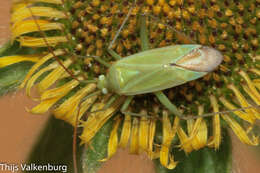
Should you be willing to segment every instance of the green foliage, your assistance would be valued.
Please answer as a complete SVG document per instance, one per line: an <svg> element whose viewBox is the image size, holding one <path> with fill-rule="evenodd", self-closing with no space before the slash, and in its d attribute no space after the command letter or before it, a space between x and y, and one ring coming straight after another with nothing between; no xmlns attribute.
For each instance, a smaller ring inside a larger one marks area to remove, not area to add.
<svg viewBox="0 0 260 173"><path fill-rule="evenodd" d="M28 62L21 62L2 68L0 68L0 96L5 94L11 91L14 91L24 78L26 74L32 65L34 63ZM16 54L16 53L21 51L18 46L17 44L13 44L7 43L7 44L3 46L0 50L0 58L3 56L12 55Z"/></svg>

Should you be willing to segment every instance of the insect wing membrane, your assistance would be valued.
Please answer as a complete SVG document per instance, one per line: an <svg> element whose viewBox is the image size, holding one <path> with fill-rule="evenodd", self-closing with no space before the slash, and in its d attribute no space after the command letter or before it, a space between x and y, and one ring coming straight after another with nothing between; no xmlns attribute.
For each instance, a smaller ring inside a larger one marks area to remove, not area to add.
<svg viewBox="0 0 260 173"><path fill-rule="evenodd" d="M179 67L170 65L176 62L185 55L189 53L194 49L200 47L200 45L175 45L177 46L172 46L149 50L126 57L120 60L113 64L109 71L108 76L109 89L119 94L126 95L133 95L153 92L173 87L187 82L188 81L196 79L206 74L205 72L196 72Z"/></svg>

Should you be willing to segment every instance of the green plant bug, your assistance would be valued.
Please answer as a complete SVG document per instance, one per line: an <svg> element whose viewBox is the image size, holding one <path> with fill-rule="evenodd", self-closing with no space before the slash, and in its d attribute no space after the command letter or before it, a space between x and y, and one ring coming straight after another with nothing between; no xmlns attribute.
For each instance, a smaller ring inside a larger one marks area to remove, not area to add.
<svg viewBox="0 0 260 173"><path fill-rule="evenodd" d="M139 94L154 93L161 103L172 113L182 118L183 117L176 107L164 94L162 90L174 87L199 78L214 70L215 68L219 66L223 59L222 54L218 51L209 47L196 44L189 44L169 46L160 48L150 49L149 51L149 46L146 28L146 17L144 14L140 16L140 22L141 26L140 31L142 52L134 54L124 58L122 58L117 53L110 49L109 52L117 61L107 68L109 68L107 75L100 75L97 84L99 89L105 94L111 92L121 95L129 96L121 108L121 112L124 113L134 96ZM113 44L115 38L114 38L109 47ZM118 32L123 28L121 26ZM103 63L104 65L108 65Z"/></svg>
<svg viewBox="0 0 260 173"><path fill-rule="evenodd" d="M154 49L149 50L134 54L117 61L109 68L109 73L105 76L100 76L98 86L104 91L107 89L120 95L134 95L155 92L174 87L199 78L214 70L221 62L223 58L222 54L218 51L212 48L194 44L188 45L177 45Z"/></svg>

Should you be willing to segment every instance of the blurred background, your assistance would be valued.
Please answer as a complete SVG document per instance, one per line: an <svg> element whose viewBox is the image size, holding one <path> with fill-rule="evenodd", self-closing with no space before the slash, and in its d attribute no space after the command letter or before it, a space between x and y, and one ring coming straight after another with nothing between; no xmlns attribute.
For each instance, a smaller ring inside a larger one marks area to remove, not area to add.
<svg viewBox="0 0 260 173"><path fill-rule="evenodd" d="M31 108L35 103L26 96L23 91L16 91L16 92L8 94L0 98L0 137L1 141L0 146L0 163L13 163L17 164L24 163L27 155L28 154L38 135L44 126L44 124L48 118L48 114L44 115L33 115L26 112L25 108ZM135 171L135 173L153 173L152 162L148 160L145 156L136 156L127 154L127 151L120 150L112 159L105 163L99 173L129 173ZM255 159L256 150L248 147L240 143L237 138L232 136L233 142L233 157L235 158L233 162L234 167L233 170L234 173L256 173L260 172L259 160ZM8 39L10 35L9 28L9 24L11 0L0 0L0 45L4 44Z"/></svg>

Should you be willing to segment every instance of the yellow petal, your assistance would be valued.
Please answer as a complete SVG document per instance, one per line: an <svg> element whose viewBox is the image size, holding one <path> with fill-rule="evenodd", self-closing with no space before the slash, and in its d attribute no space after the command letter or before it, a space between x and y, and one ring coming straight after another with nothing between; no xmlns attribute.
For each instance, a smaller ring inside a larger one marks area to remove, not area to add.
<svg viewBox="0 0 260 173"><path fill-rule="evenodd" d="M249 107L251 106L244 97L238 89L232 84L233 85L228 85L228 88L232 90L236 96L241 105L241 107ZM256 111L255 112L254 108L250 109L245 109L245 111L248 115L249 113L249 116L257 118L260 118L256 115L258 115Z"/></svg>
<svg viewBox="0 0 260 173"><path fill-rule="evenodd" d="M93 105L97 98L97 96L93 96L89 98L80 104L80 109L78 113L78 105L75 110L75 112L74 110L71 114L71 112L69 112L64 116L64 120L74 126L75 126L76 121L76 117L78 116L78 120L82 119L81 118L88 109Z"/></svg>
<svg viewBox="0 0 260 173"><path fill-rule="evenodd" d="M82 139L82 143L89 143L98 131L105 123L119 108L124 101L126 99L122 96L118 98L110 107L103 111L99 111L94 113L90 113L86 122L83 123L84 128L83 131L82 135L79 137ZM91 110L92 111L100 110L100 109L104 108L105 104L104 102L106 102L108 98L104 98L101 103L96 103Z"/></svg>
<svg viewBox="0 0 260 173"><path fill-rule="evenodd" d="M32 67L27 74L24 80L20 86L20 88L23 88L26 84L29 79L38 68L50 59L53 58L53 54L51 53L48 54L42 58L35 64ZM63 50L57 49L59 50L57 50L52 53L56 54L54 55L57 56L61 55L65 53Z"/></svg>
<svg viewBox="0 0 260 173"><path fill-rule="evenodd" d="M217 114L213 116L213 136L212 141L209 142L208 146L213 147L216 149L218 149L220 145L221 141L221 134L220 119L219 114ZM214 113L215 112L219 112L219 108L216 97L212 95L210 95L210 101L213 108Z"/></svg>
<svg viewBox="0 0 260 173"><path fill-rule="evenodd" d="M68 99L57 108L53 112L56 118L61 119L69 123L74 126L76 122L76 118L78 113L78 119L80 119L84 112L93 104L96 99L96 96L91 97L82 103L81 102L82 98L90 94L96 88L94 84L92 86L91 84L80 90L74 95ZM79 104L80 106L80 110L78 110Z"/></svg>
<svg viewBox="0 0 260 173"><path fill-rule="evenodd" d="M260 105L260 97L258 98L256 94L251 90L250 89L250 88L245 85L242 85L242 86L244 90L251 98L257 105ZM259 115L258 116L259 118Z"/></svg>
<svg viewBox="0 0 260 173"><path fill-rule="evenodd" d="M207 125L205 121L201 118L196 119L196 121L192 120L194 119L187 120L187 122L189 138L190 139L186 140L186 143L189 142L191 143L193 149L197 150L206 146L207 144ZM204 110L202 106L199 106L199 115L202 115ZM182 145L184 145L183 143Z"/></svg>
<svg viewBox="0 0 260 173"><path fill-rule="evenodd" d="M168 117L168 113L167 112L163 112L163 141L161 146L160 155L160 163L165 167L169 169L172 169L176 167L177 163L178 162L174 162L173 157L174 156L170 156L169 150L171 146L172 141L175 136L175 132L174 134L173 130L171 126L171 123ZM176 123L176 119L175 117L175 121Z"/></svg>
<svg viewBox="0 0 260 173"><path fill-rule="evenodd" d="M12 3L12 7L11 11L12 13L16 11L18 11L32 4L33 3L27 3L23 0L20 0L23 2L18 2Z"/></svg>
<svg viewBox="0 0 260 173"><path fill-rule="evenodd" d="M0 68L1 68L17 63L24 61L28 61L35 62L39 61L39 59L40 55L17 55L13 56L10 56L0 57Z"/></svg>
<svg viewBox="0 0 260 173"><path fill-rule="evenodd" d="M43 68L40 70L29 79L26 87L26 92L27 96L31 97L30 90L31 92L31 89L35 82L42 74L55 68L59 65L55 62L56 63L53 63L48 66L44 68Z"/></svg>
<svg viewBox="0 0 260 173"><path fill-rule="evenodd" d="M37 114L41 114L46 112L59 100L64 96L67 94L63 94L65 95L59 95L61 96L50 99L42 101L42 102L30 110L31 113Z"/></svg>
<svg viewBox="0 0 260 173"><path fill-rule="evenodd" d="M155 134L156 128L156 120L158 119L154 118L152 119L150 119L149 128L148 146L148 157L151 159L155 159L160 157L160 151L158 150L153 151L154 141Z"/></svg>
<svg viewBox="0 0 260 173"><path fill-rule="evenodd" d="M250 116L250 114L245 113L242 111L234 111L233 113L242 119L252 124L254 123L256 118L254 117L256 116ZM235 106L231 103L225 98L223 96L218 99L222 102L222 104L229 110L235 109L239 108Z"/></svg>
<svg viewBox="0 0 260 173"><path fill-rule="evenodd" d="M259 91L260 89L260 79L256 79L252 81L254 82L254 84L258 89Z"/></svg>
<svg viewBox="0 0 260 173"><path fill-rule="evenodd" d="M38 85L37 87L40 94L41 93L42 93L53 84L58 80L63 73L67 73L63 67L61 66L58 67L49 74L43 79L41 81ZM64 63L64 67L68 68L67 67L72 63L72 60L71 59L67 59Z"/></svg>
<svg viewBox="0 0 260 173"><path fill-rule="evenodd" d="M77 86L78 86L79 82L78 81L73 79L73 80L70 81L60 87L59 87L52 89L46 90L46 91L42 93L41 98L41 100L44 100L59 96L60 95L63 93L71 90Z"/></svg>
<svg viewBox="0 0 260 173"><path fill-rule="evenodd" d="M72 107L77 107L77 106L82 98L94 91L96 89L96 85L94 84L90 84L86 86L78 91L72 96L65 101L58 107L53 111L53 112L57 118L62 119L63 116L72 109L74 108Z"/></svg>
<svg viewBox="0 0 260 173"><path fill-rule="evenodd" d="M107 158L105 158L99 161L102 161L103 162L108 160L109 159L116 153L118 145L118 137L117 132L119 125L121 121L121 120L118 116L116 120L114 123L113 128L110 134L108 145L108 154Z"/></svg>
<svg viewBox="0 0 260 173"><path fill-rule="evenodd" d="M259 77L260 75L260 70L259 70L255 68L251 68L253 69L249 69L249 71L254 73L258 75Z"/></svg>
<svg viewBox="0 0 260 173"><path fill-rule="evenodd" d="M253 83L249 77L244 71L240 71L239 73L245 80L247 84L249 89L250 89L250 92L255 96L254 98L258 101L256 102L260 103L260 95L255 87L254 83Z"/></svg>
<svg viewBox="0 0 260 173"><path fill-rule="evenodd" d="M62 0L12 0L13 3L17 3L28 2L34 3L35 2L42 2L56 4L62 4Z"/></svg>
<svg viewBox="0 0 260 173"><path fill-rule="evenodd" d="M41 31L56 30L61 30L63 26L62 24L58 23L50 22L46 20L26 20L24 21L18 22L16 26L12 28L12 41L17 37L21 36L21 35L33 32L39 31L39 26Z"/></svg>
<svg viewBox="0 0 260 173"><path fill-rule="evenodd" d="M21 46L30 47L42 47L55 46L59 43L66 42L68 41L66 37L64 36L58 36L42 38L31 37L25 36L23 36L18 39L18 42L19 40Z"/></svg>
<svg viewBox="0 0 260 173"><path fill-rule="evenodd" d="M188 128L190 137L189 138L193 140L191 142L193 149L197 150L206 146L207 144L207 125L205 121L205 120L202 119L202 117L199 118L195 120L197 121L191 121L191 125L189 121L188 124ZM198 110L198 114L201 115L203 114L204 110L203 106L199 106ZM189 127L190 126L192 127Z"/></svg>
<svg viewBox="0 0 260 173"><path fill-rule="evenodd" d="M140 138L138 138L139 134L138 136L139 129L138 131L139 127L139 122L138 118L134 118L133 123L131 134L130 149L130 153L133 154L139 154L139 143L138 139Z"/></svg>
<svg viewBox="0 0 260 173"><path fill-rule="evenodd" d="M193 148L189 139L187 135L181 127L179 127L177 131L178 136L180 140L181 145L180 143L181 148L186 152L184 153L190 153L193 149Z"/></svg>
<svg viewBox="0 0 260 173"><path fill-rule="evenodd" d="M125 148L127 146L128 142L131 132L131 116L126 114L125 115L125 119L123 125L120 139L119 146L123 148Z"/></svg>
<svg viewBox="0 0 260 173"><path fill-rule="evenodd" d="M253 139L250 139L247 134L245 130L232 118L229 116L225 114L223 115L221 115L223 119L227 122L237 136L243 143L250 145L258 145L258 137L253 136Z"/></svg>
<svg viewBox="0 0 260 173"><path fill-rule="evenodd" d="M202 120L199 126L197 135L195 137L192 142L192 145L195 150L201 149L202 148L206 146L207 144L207 138L208 134L207 129L207 125L205 121L206 120Z"/></svg>
<svg viewBox="0 0 260 173"><path fill-rule="evenodd" d="M140 152L144 151L148 151L148 145L149 129L149 121L147 117L146 116L142 116L140 119L139 135L139 147L140 151L139 149Z"/></svg>
<svg viewBox="0 0 260 173"><path fill-rule="evenodd" d="M178 162L175 162L173 156L174 155L170 155L169 157L169 147L167 147L163 145L162 146L160 152L160 161L162 165L168 169L174 169L177 165Z"/></svg>
<svg viewBox="0 0 260 173"><path fill-rule="evenodd" d="M27 4L24 8L20 7L19 6L19 11L18 9L14 10L11 16L11 23L12 21L15 26L16 24L16 23L25 19L32 17L31 11L35 17L41 17L58 18L66 18L66 16L64 12L60 11L50 7L39 7L41 6L35 7L31 7L30 6L31 12L27 6L26 8Z"/></svg>

